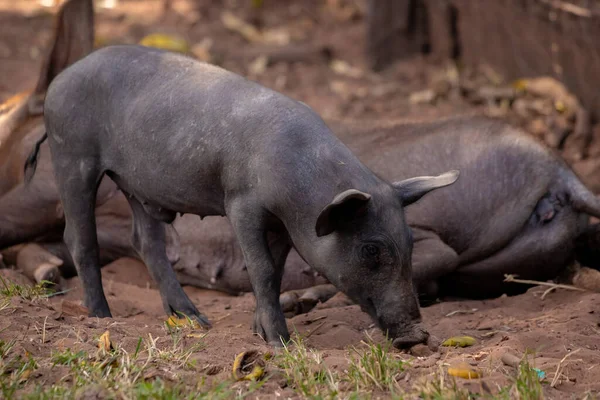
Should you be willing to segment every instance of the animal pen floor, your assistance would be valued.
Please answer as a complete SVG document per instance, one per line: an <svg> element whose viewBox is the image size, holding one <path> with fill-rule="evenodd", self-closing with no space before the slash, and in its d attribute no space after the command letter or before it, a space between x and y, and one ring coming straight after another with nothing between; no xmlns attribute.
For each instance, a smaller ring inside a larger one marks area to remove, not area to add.
<svg viewBox="0 0 600 400"><path fill-rule="evenodd" d="M288 319L289 329L303 339L297 350L275 354L266 364L267 379L258 383L232 381L232 367L236 354L256 349L263 356L272 351L250 330L255 299L249 294L236 297L189 287L185 290L215 326L206 335L197 329L166 329L160 297L140 262L125 259L103 269L104 286L115 319L86 318L76 307L83 295L77 278L68 281L69 292L46 299L29 292L11 293L0 285L0 342L1 398L31 394L39 398L62 398L68 389L78 387L77 398L111 398L115 392L126 398L180 398L182 393L206 393L207 399L247 395L251 398L327 397L337 391L342 398L354 394L388 397L387 389L403 390L408 398L467 398L467 391L506 398L536 398L536 379L525 366L520 371L500 361L503 354L509 351L519 357L529 351L528 364L546 373L540 387L546 399L589 398L600 393L600 294L559 289L544 295L545 287L534 287L522 295L482 301L446 301L423 309L424 324L437 339L467 335L477 339L473 346L462 348L440 347L439 352L412 355L389 350L378 373L372 366L379 349L362 342L382 343L383 337L357 306L340 306L336 297L307 314ZM419 58L401 61L379 75L367 71L364 53L364 6L363 2L328 2L312 0L264 1L263 9L253 10L250 1L174 1L174 10L163 17L159 1L123 1L113 10L100 10L96 18L98 40L103 43L136 42L149 33L179 34L189 42L198 58L210 55L213 61L309 104L325 118L432 118L471 112L495 113L533 130L532 120L522 119L502 105L470 101L456 85L457 75L454 68ZM51 35L52 18L33 0L0 0L0 101L32 86L39 68L39 60ZM228 24L227 12L264 28L263 33L250 42ZM298 41L305 45L291 55L271 54L271 59L292 57L300 60L270 63L262 56L269 41L288 48ZM460 362L483 373L479 380L448 376L448 367ZM496 79L494 72L484 68L467 76L475 86ZM107 329L116 352L105 354L98 347L98 339ZM332 60L326 60L324 46L331 50ZM396 360L407 360L399 369ZM301 353L305 347L316 352Z"/></svg>

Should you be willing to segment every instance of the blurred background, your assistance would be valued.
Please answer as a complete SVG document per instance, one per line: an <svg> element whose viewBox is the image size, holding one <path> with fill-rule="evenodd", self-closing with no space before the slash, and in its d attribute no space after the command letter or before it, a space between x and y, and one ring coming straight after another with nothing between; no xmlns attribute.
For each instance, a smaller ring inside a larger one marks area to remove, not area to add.
<svg viewBox="0 0 600 400"><path fill-rule="evenodd" d="M509 120L559 151L594 191L600 192L600 179L593 179L600 171L600 129L596 123L600 110L600 1L512 0L485 2L473 0L97 0L96 7L96 47L119 43L139 43L183 52L201 60L222 66L307 103L325 118L376 119L409 118L428 119L466 113L480 113ZM61 0L0 0L0 101L31 88L52 35L53 19Z"/></svg>

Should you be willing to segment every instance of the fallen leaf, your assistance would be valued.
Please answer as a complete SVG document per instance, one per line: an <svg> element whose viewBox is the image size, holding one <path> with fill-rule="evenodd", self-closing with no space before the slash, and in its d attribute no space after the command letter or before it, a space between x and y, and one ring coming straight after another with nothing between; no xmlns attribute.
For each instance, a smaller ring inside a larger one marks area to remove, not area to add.
<svg viewBox="0 0 600 400"><path fill-rule="evenodd" d="M106 352L110 352L110 351L114 350L114 348L110 339L110 334L108 330L107 329L100 337L98 343L98 348Z"/></svg>
<svg viewBox="0 0 600 400"><path fill-rule="evenodd" d="M263 377L265 373L264 368L264 362L261 360L259 352L255 350L239 353L236 357L234 361L232 370L234 378L239 381L244 380L256 381Z"/></svg>
<svg viewBox="0 0 600 400"><path fill-rule="evenodd" d="M283 28L278 28L268 29L261 32L255 26L248 23L230 12L226 11L221 14L221 20L225 28L238 33L248 41L256 43L260 42L281 45L285 45L289 43L291 39L288 30Z"/></svg>
<svg viewBox="0 0 600 400"><path fill-rule="evenodd" d="M354 67L342 60L333 60L330 64L330 68L336 73L342 75L354 78L361 78L364 74L362 70L356 67Z"/></svg>
<svg viewBox="0 0 600 400"><path fill-rule="evenodd" d="M448 373L452 376L459 377L465 379L476 379L481 377L481 373L466 363L459 363L454 365L453 365L448 368Z"/></svg>
<svg viewBox="0 0 600 400"><path fill-rule="evenodd" d="M457 347L466 347L474 345L476 341L473 337L467 336L455 336L457 337L452 337L445 340L442 344L442 346Z"/></svg>
<svg viewBox="0 0 600 400"><path fill-rule="evenodd" d="M31 368L27 368L21 373L19 377L19 381L22 382L26 381L30 376L32 372L32 370Z"/></svg>
<svg viewBox="0 0 600 400"><path fill-rule="evenodd" d="M181 318L175 316L171 316L167 319L166 323L168 327L175 328L181 328L186 326L190 326L193 328L191 329L196 329L201 328L201 327L197 321L190 319L185 317Z"/></svg>
<svg viewBox="0 0 600 400"><path fill-rule="evenodd" d="M188 43L182 38L171 35L155 33L146 36L140 40L139 44L144 46L162 49L165 50L182 53L187 53L190 51L190 47Z"/></svg>
<svg viewBox="0 0 600 400"><path fill-rule="evenodd" d="M228 29L237 32L247 40L251 42L259 42L261 39L261 35L257 28L241 19L229 12L226 11L221 14L221 20L224 26Z"/></svg>
<svg viewBox="0 0 600 400"><path fill-rule="evenodd" d="M409 102L412 104L416 104L431 103L435 100L436 96L436 93L431 89L426 89L421 91L415 92L410 94L409 98Z"/></svg>

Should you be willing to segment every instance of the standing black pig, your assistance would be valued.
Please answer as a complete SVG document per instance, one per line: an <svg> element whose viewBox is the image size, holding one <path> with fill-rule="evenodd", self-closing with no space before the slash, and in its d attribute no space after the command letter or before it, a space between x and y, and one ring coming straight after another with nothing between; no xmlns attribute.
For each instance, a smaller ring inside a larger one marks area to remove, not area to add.
<svg viewBox="0 0 600 400"><path fill-rule="evenodd" d="M415 177L390 185L361 163L312 110L296 101L225 70L176 54L138 46L113 46L96 51L60 73L49 86L44 106L44 117L54 170L66 221L64 237L84 287L85 303L92 316L111 317L101 283L95 216L96 191L104 175L109 176L126 195L133 212L133 245L157 281L166 313L182 312L208 327L210 322L198 311L181 288L165 251L165 224L174 221L177 212L201 215L227 215L241 247L257 302L253 329L272 345L279 345L290 337L279 302L280 286L284 263L292 245L304 260L361 306L394 341L396 347L407 347L426 341L429 334L419 326L420 312L411 276L411 237L402 209L432 190L455 182L459 172L451 171L435 177ZM35 151L28 162L35 167Z"/></svg>

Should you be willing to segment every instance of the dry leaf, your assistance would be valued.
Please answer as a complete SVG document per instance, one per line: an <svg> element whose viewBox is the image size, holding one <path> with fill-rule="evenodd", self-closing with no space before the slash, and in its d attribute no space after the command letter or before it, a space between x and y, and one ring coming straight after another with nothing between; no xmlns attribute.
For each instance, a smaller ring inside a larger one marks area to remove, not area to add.
<svg viewBox="0 0 600 400"><path fill-rule="evenodd" d="M442 346L459 347L466 347L474 345L476 341L473 337L467 336L455 336L457 337L452 337L445 340L442 344Z"/></svg>
<svg viewBox="0 0 600 400"><path fill-rule="evenodd" d="M335 73L346 76L354 78L361 78L364 74L362 70L358 68L352 66L346 62L342 60L333 60L330 65L330 67Z"/></svg>
<svg viewBox="0 0 600 400"><path fill-rule="evenodd" d="M261 35L257 28L234 15L228 11L224 11L221 15L221 20L224 26L228 29L237 32L247 40L251 42L257 42L261 40Z"/></svg>
<svg viewBox="0 0 600 400"><path fill-rule="evenodd" d="M114 348L110 339L110 334L108 330L107 329L100 337L98 343L98 348L106 352L110 352L110 351L114 350Z"/></svg>
<svg viewBox="0 0 600 400"><path fill-rule="evenodd" d="M157 48L170 51L182 53L186 53L190 51L190 47L188 43L182 38L171 35L155 33L146 36L140 40L139 44L144 46Z"/></svg>
<svg viewBox="0 0 600 400"><path fill-rule="evenodd" d="M175 328L181 328L186 326L190 326L194 329L196 329L201 328L198 322L194 320L185 317L181 318L175 316L171 316L167 319L166 323L168 327Z"/></svg>
<svg viewBox="0 0 600 400"><path fill-rule="evenodd" d="M448 373L452 376L458 377L466 379L476 379L481 377L481 373L466 363L459 363L448 368Z"/></svg>
<svg viewBox="0 0 600 400"><path fill-rule="evenodd" d="M427 89L420 91L411 93L409 99L409 103L414 104L431 103L435 100L436 96L436 93L431 89Z"/></svg>
<svg viewBox="0 0 600 400"><path fill-rule="evenodd" d="M254 26L246 22L228 11L226 11L221 14L221 20L224 26L228 29L238 33L248 41L256 43L260 42L279 45L287 45L290 41L290 35L287 29L282 28L265 30L261 32Z"/></svg>
<svg viewBox="0 0 600 400"><path fill-rule="evenodd" d="M237 380L247 380L256 381L263 377L265 373L264 368L264 362L261 360L259 351L254 350L240 353L235 358L232 369L234 378Z"/></svg>

